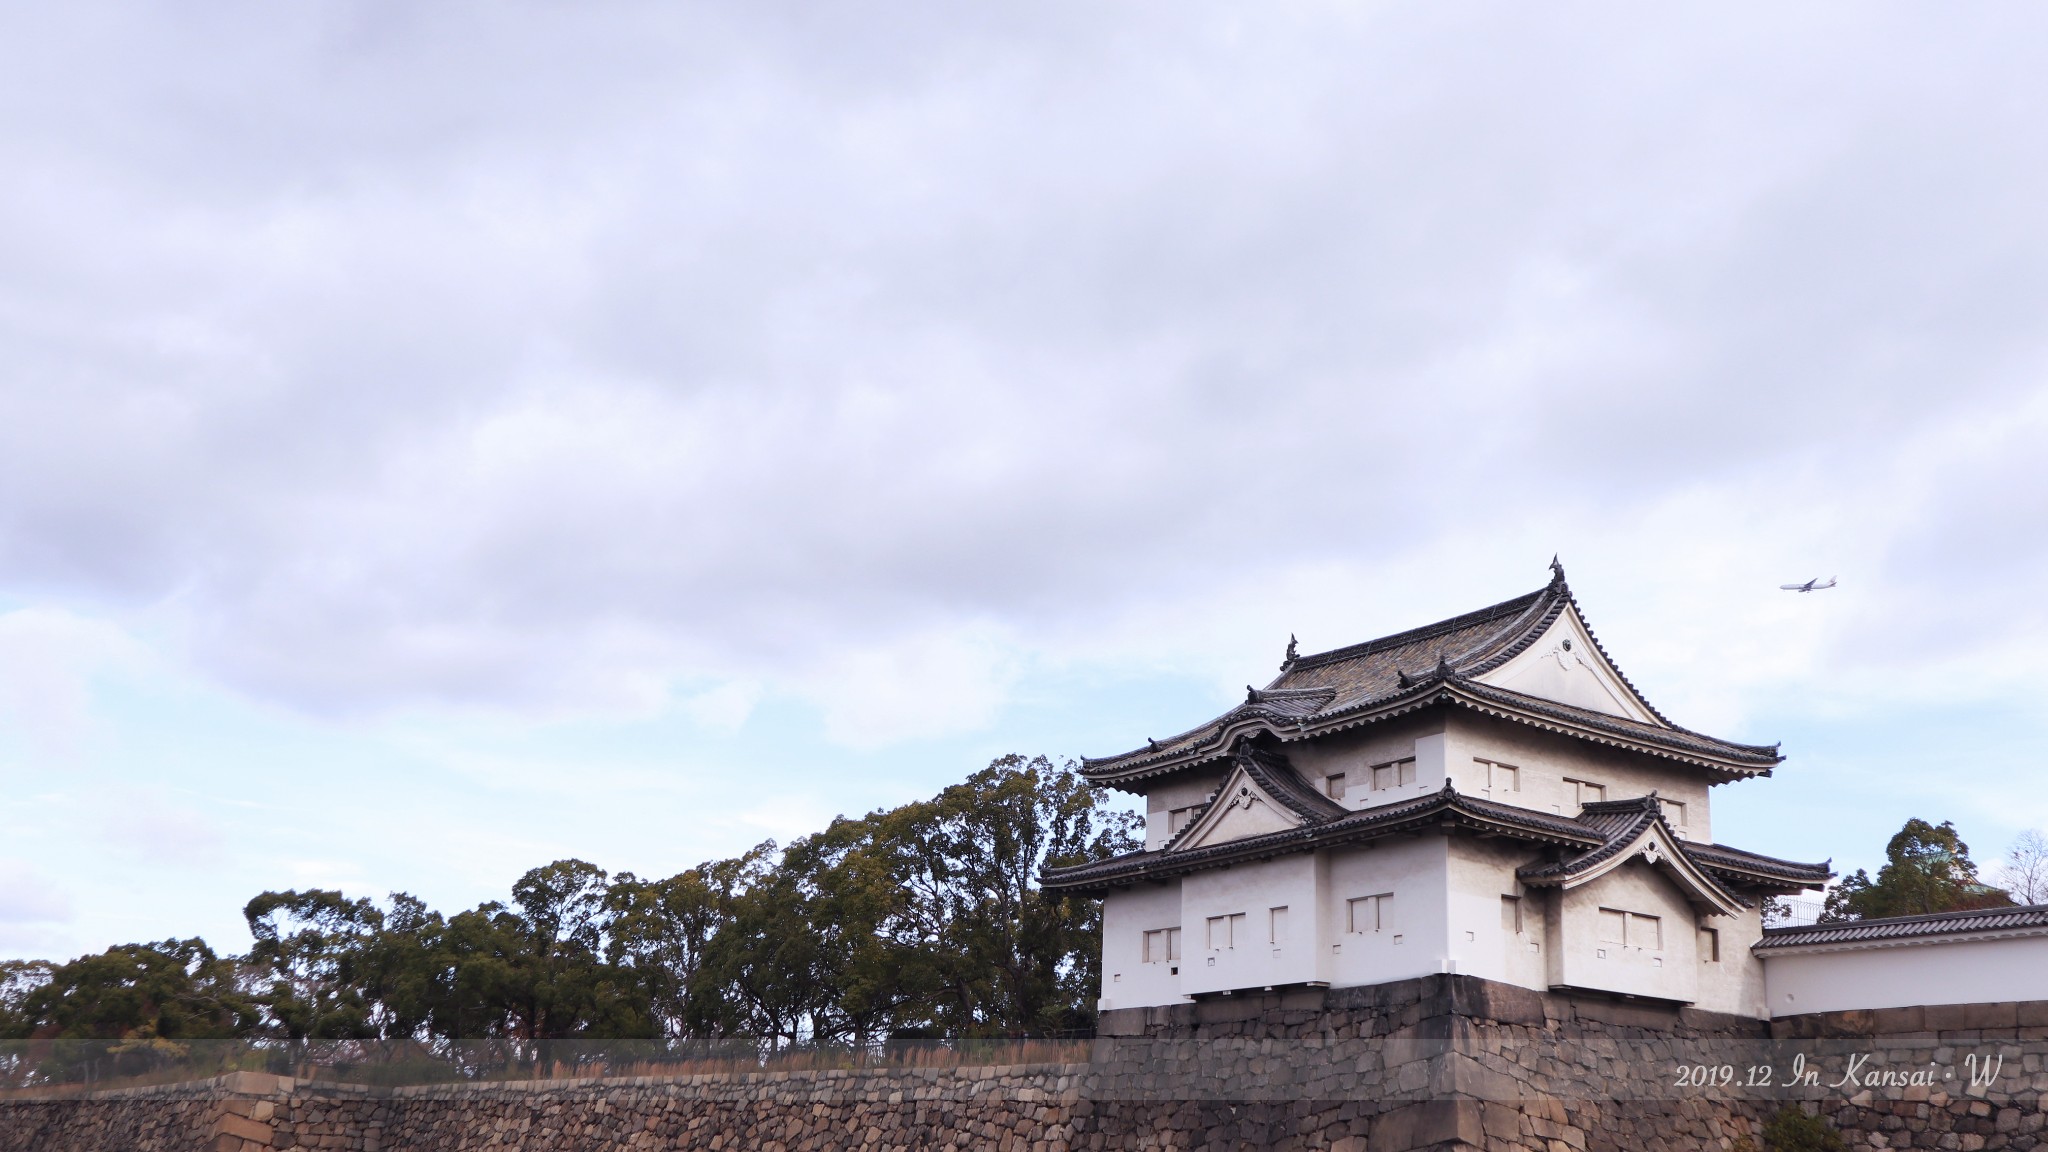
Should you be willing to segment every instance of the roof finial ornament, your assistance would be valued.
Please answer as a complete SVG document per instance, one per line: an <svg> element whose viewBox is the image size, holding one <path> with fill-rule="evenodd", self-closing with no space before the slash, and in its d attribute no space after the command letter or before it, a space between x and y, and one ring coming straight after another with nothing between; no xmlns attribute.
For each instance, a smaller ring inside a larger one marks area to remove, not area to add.
<svg viewBox="0 0 2048 1152"><path fill-rule="evenodd" d="M1404 670L1396 668L1397 680L1400 687L1407 688L1414 686L1416 679Z"/></svg>
<svg viewBox="0 0 2048 1152"><path fill-rule="evenodd" d="M1253 686L1248 684L1246 687L1247 691L1246 704L1252 704L1257 703L1259 699L1258 691Z"/></svg>
<svg viewBox="0 0 2048 1152"><path fill-rule="evenodd" d="M1563 583L1565 580L1565 574L1558 555L1554 553L1553 558L1549 566L1553 573L1553 581L1557 583Z"/></svg>
<svg viewBox="0 0 2048 1152"><path fill-rule="evenodd" d="M1149 750L1156 752L1160 747L1159 743L1155 739L1148 737L1147 742Z"/></svg>
<svg viewBox="0 0 2048 1152"><path fill-rule="evenodd" d="M1292 632L1285 651L1283 663L1281 667L1283 671L1289 669L1294 664L1298 657L1298 640Z"/></svg>
<svg viewBox="0 0 2048 1152"><path fill-rule="evenodd" d="M1434 673L1437 678L1449 680L1455 676L1455 672L1446 655L1440 652L1439 660Z"/></svg>

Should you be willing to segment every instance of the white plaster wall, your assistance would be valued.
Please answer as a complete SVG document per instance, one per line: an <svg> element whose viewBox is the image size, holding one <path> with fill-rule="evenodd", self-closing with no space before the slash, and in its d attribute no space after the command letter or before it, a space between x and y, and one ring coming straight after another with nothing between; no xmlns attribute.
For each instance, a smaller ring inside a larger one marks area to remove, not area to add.
<svg viewBox="0 0 2048 1152"><path fill-rule="evenodd" d="M1285 750L1290 762L1315 791L1328 795L1327 777L1334 773L1346 774L1346 795L1337 802L1354 810L1409 798L1431 789L1424 786L1420 763L1415 784L1404 789L1377 792L1370 789L1370 767L1418 755L1418 740L1444 731L1446 716L1438 713L1403 718L1351 732L1337 733L1308 742L1287 745ZM1441 787L1444 778L1438 773L1433 787Z"/></svg>
<svg viewBox="0 0 2048 1152"><path fill-rule="evenodd" d="M1411 839L1382 841L1327 852L1325 895L1319 944L1326 964L1324 977L1335 987L1366 985L1447 971L1451 959L1447 951L1449 848L1446 837L1430 835ZM1349 899L1388 892L1395 894L1395 923L1392 929L1373 933L1347 932Z"/></svg>
<svg viewBox="0 0 2048 1152"><path fill-rule="evenodd" d="M1706 917L1699 920L1698 926L1717 930L1720 934L1720 962L1713 962L1704 953L1697 955L1698 979L1695 1005L1703 1009L1760 1018L1766 1015L1765 965L1749 950L1762 936L1761 914L1758 908L1746 908L1735 916Z"/></svg>
<svg viewBox="0 0 2048 1152"><path fill-rule="evenodd" d="M1542 636L1527 649L1481 679L1485 682L1526 694L1653 724L1651 713L1640 704L1598 652L1577 613L1568 607ZM1570 649L1561 648L1560 641L1569 641Z"/></svg>
<svg viewBox="0 0 2048 1152"><path fill-rule="evenodd" d="M1454 784L1460 791L1535 810L1568 816L1576 815L1575 799L1563 782L1567 777L1605 784L1609 800L1639 797L1654 789L1662 797L1686 804L1685 838L1698 842L1712 842L1709 783L1701 771L1649 756L1596 745L1511 722L1469 713L1456 713L1447 719L1445 759ZM1515 765L1521 770L1520 792L1488 792L1486 770L1480 758Z"/></svg>
<svg viewBox="0 0 2048 1152"><path fill-rule="evenodd" d="M1169 817L1172 810L1201 804L1219 787L1227 773L1227 768L1217 766L1178 774L1159 782L1144 782L1138 786L1146 789L1146 850L1158 850L1170 838Z"/></svg>
<svg viewBox="0 0 2048 1152"><path fill-rule="evenodd" d="M1180 977L1171 970L1176 966L1163 962L1146 963L1143 958L1143 934L1150 930L1181 926L1182 920L1180 883L1173 881L1112 891L1103 900L1103 959L1100 1009L1168 1004L1184 999L1180 992ZM1183 929L1182 965L1187 957L1189 939Z"/></svg>
<svg viewBox="0 0 2048 1152"><path fill-rule="evenodd" d="M1685 1002L1697 1001L1696 913L1675 883L1638 859L1625 864L1590 883L1564 892L1560 900L1560 938L1545 942L1556 954L1550 972L1554 984ZM1659 916L1664 924L1661 950L1601 942L1599 910L1602 906Z"/></svg>
<svg viewBox="0 0 2048 1152"><path fill-rule="evenodd" d="M1188 994L1277 986L1320 979L1315 946L1317 931L1315 920L1322 871L1317 854L1301 853L1275 859L1203 871L1181 881L1182 967L1180 990ZM1228 948L1210 949L1207 934L1209 917L1244 914L1241 931ZM1286 931L1278 941L1269 940L1269 912L1276 907L1287 907Z"/></svg>
<svg viewBox="0 0 2048 1152"><path fill-rule="evenodd" d="M1514 874L1518 867L1538 860L1540 853L1531 846L1508 840L1482 840L1460 837L1448 840L1448 950L1458 972L1537 989L1546 987L1543 902L1546 894L1538 890L1524 890ZM1523 929L1519 934L1503 923L1502 896L1520 897Z"/></svg>
<svg viewBox="0 0 2048 1152"><path fill-rule="evenodd" d="M1770 1014L1775 1017L1802 1013L1966 1003L2048 1000L2048 935L1905 945L1880 948L1791 954L1764 954L1762 961Z"/></svg>

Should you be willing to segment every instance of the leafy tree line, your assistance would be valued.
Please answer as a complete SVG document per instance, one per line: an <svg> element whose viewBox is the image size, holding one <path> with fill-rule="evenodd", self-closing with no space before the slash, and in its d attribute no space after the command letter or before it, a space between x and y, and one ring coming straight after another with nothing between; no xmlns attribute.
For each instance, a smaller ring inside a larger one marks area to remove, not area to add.
<svg viewBox="0 0 2048 1152"><path fill-rule="evenodd" d="M2038 832L2025 832L2009 852L1998 874L2005 888L1983 881L1966 845L1950 821L1936 825L1914 817L1887 844L1885 862L1874 879L1863 868L1843 877L1827 894L1820 921L1824 923L2004 907L2048 901L2048 846Z"/></svg>
<svg viewBox="0 0 2048 1152"><path fill-rule="evenodd" d="M832 824L779 850L774 842L661 879L611 873L573 858L530 870L514 884L508 900L445 916L403 892L381 905L328 890L263 892L243 910L255 944L246 956L220 956L199 938L124 945L65 963L0 962L0 1038L182 1039L263 1036L297 1039L741 1037L863 1044L890 1037L1048 1035L1092 1026L1100 955L1100 904L1045 894L1033 882L1040 869L1097 859L1142 846L1137 816L1104 807L1102 794L1068 766L1010 755L930 799Z"/></svg>

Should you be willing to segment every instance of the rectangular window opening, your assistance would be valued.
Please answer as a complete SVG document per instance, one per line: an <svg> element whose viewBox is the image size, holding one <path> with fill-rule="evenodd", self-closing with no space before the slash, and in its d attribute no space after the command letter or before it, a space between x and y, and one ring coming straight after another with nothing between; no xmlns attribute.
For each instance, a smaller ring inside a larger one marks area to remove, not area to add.
<svg viewBox="0 0 2048 1152"><path fill-rule="evenodd" d="M1371 789L1376 790L1389 790L1414 783L1415 777L1415 760L1410 758L1385 764L1373 766L1371 770Z"/></svg>
<svg viewBox="0 0 2048 1152"><path fill-rule="evenodd" d="M1286 905L1269 908L1269 923L1268 944L1276 946L1281 945L1286 938L1288 910Z"/></svg>
<svg viewBox="0 0 2048 1152"><path fill-rule="evenodd" d="M1521 935L1524 931L1522 901L1520 897L1504 894L1501 898L1501 922L1502 930L1511 935Z"/></svg>
<svg viewBox="0 0 2048 1152"><path fill-rule="evenodd" d="M1244 912L1206 918L1207 946L1211 951L1234 950L1235 943L1243 934L1243 923L1246 918Z"/></svg>
<svg viewBox="0 0 2048 1152"><path fill-rule="evenodd" d="M1572 778L1564 778L1564 783L1571 793L1574 804L1581 808L1590 803L1602 802L1606 800L1606 785Z"/></svg>
<svg viewBox="0 0 2048 1152"><path fill-rule="evenodd" d="M1625 943L1627 914L1621 910L1602 908L1599 911L1599 929L1598 938L1601 943L1606 943L1620 945Z"/></svg>
<svg viewBox="0 0 2048 1152"><path fill-rule="evenodd" d="M1148 963L1170 963L1179 961L1180 928L1174 927L1147 931L1143 934L1143 962Z"/></svg>
<svg viewBox="0 0 2048 1152"><path fill-rule="evenodd" d="M1661 917L1637 913L1629 913L1628 935L1629 946L1655 951L1662 951Z"/></svg>
<svg viewBox="0 0 2048 1152"><path fill-rule="evenodd" d="M1659 916L1601 907L1598 911L1600 921L1599 942L1616 944L1648 951L1661 951L1663 947L1661 920Z"/></svg>
<svg viewBox="0 0 2048 1152"><path fill-rule="evenodd" d="M1705 962L1717 962L1721 961L1720 946L1720 933L1718 929L1710 928L1700 928L1699 948L1701 959Z"/></svg>
<svg viewBox="0 0 2048 1152"><path fill-rule="evenodd" d="M1341 800L1345 795L1346 775L1342 773L1328 775L1325 779L1327 797Z"/></svg>
<svg viewBox="0 0 2048 1152"><path fill-rule="evenodd" d="M1348 931L1354 934L1366 934L1391 930L1393 926L1393 893L1381 893L1348 900Z"/></svg>
<svg viewBox="0 0 2048 1152"><path fill-rule="evenodd" d="M1520 792L1520 771L1517 766L1491 761L1476 757L1474 761L1486 768L1486 787L1493 792Z"/></svg>

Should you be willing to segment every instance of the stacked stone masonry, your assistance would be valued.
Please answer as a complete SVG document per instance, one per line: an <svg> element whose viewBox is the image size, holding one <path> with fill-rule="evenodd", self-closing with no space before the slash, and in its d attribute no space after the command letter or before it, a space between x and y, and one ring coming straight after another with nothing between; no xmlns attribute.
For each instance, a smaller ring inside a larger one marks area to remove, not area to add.
<svg viewBox="0 0 2048 1152"><path fill-rule="evenodd" d="M1107 1013L1090 1063L987 1068L793 1072L373 1088L242 1073L203 1083L47 1097L0 1098L0 1149L16 1152L251 1152L257 1149L333 1149L339 1152L573 1152L644 1149L889 1152L949 1148L1018 1152L1228 1149L1402 1152L1418 1149L1559 1152L1762 1148L1761 1123L1788 1099L1828 1118L1854 1149L2033 1150L2043 1141L2042 1093L2048 1089L2048 1002L1850 1013L1765 1022L1660 1007L1529 991L1458 975L1364 988L1308 991ZM1813 1051L1866 1052L1877 1067L1994 1056L2004 1060L1995 1084L1973 1088L1958 1082L1867 1089L1822 1087L1777 1095L1673 1089L1672 1069L1709 1053L1757 1052L1775 1040L1797 1040Z"/></svg>

